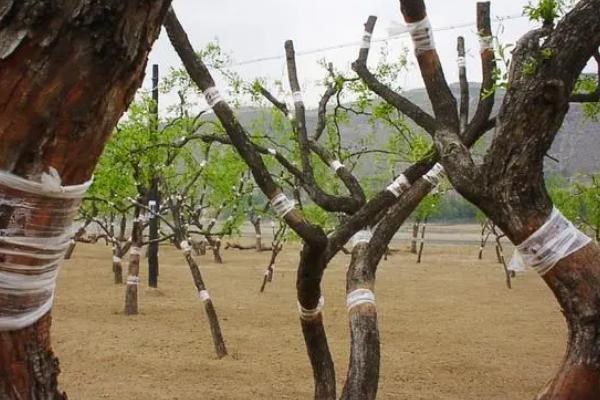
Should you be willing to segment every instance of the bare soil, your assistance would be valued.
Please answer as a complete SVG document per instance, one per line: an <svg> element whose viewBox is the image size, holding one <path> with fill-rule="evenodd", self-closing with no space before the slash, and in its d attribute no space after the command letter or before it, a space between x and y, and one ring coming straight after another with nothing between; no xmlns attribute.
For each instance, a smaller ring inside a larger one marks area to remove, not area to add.
<svg viewBox="0 0 600 400"><path fill-rule="evenodd" d="M72 260L65 262L59 280L54 311L53 343L61 362L61 386L72 399L162 400L235 399L310 399L313 393L312 376L297 317L295 294L295 270L299 249L291 244L278 258L274 280L262 295L257 292L270 254L235 250L223 251L224 265L216 265L209 254L197 258L217 310L230 355L221 361L216 359L201 301L197 297L188 268L180 252L171 247L161 246L161 266L158 291L147 289L144 262L140 290L140 316L127 317L122 313L126 287L113 285L110 250L107 246L79 244ZM478 246L428 246L421 264L416 264L416 256L403 251L382 262L378 274L376 291L382 343L382 362L379 399L435 400L439 399L482 400L531 399L552 375L563 353L566 331L558 305L539 277L532 272L523 273L514 280L512 290L506 289L502 270L490 246L481 262L477 258ZM345 305L345 270L349 257L342 255L336 258L326 273L323 284L326 302L324 316L335 361L340 390L347 369L349 341Z"/></svg>

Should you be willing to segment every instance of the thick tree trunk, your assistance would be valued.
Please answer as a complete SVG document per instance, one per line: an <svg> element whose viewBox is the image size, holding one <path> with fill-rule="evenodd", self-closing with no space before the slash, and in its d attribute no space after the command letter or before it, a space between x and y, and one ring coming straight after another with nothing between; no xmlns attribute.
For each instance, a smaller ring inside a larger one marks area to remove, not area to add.
<svg viewBox="0 0 600 400"><path fill-rule="evenodd" d="M378 388L380 359L380 345L376 305L370 302L365 302L349 308L348 314L351 336L351 346L349 366L345 384L341 396L341 400L375 400ZM352 257L347 274L346 291L347 295L358 289L366 289L373 291L375 280L375 269L366 257L367 243L360 243L353 247Z"/></svg>
<svg viewBox="0 0 600 400"><path fill-rule="evenodd" d="M332 357L329 348L323 321L323 314L319 311L313 318L300 318L302 330L309 358L311 363L315 385L314 400L336 400L336 392L335 369ZM311 311L317 308L321 295L320 284L326 264L325 255L325 247L309 245L305 243L302 250L297 275L297 289L299 306Z"/></svg>
<svg viewBox="0 0 600 400"><path fill-rule="evenodd" d="M65 185L81 184L89 179L106 141L141 83L150 46L158 35L161 22L170 2L166 0L115 2L94 2L80 0L62 3L33 1L4 1L0 13L0 134L0 169L36 181L50 166L56 169ZM67 397L57 390L58 363L51 350L49 330L52 318L49 313L30 326L17 330L0 332L0 398L7 400L41 399L46 400L63 400ZM6 207L0 225L4 226L12 211ZM41 226L52 225L52 217L40 222ZM0 310L5 301L0 298Z"/></svg>
<svg viewBox="0 0 600 400"><path fill-rule="evenodd" d="M597 400L600 394L600 248L596 243L591 243L580 250L559 261L555 267L544 276L545 281L554 293L562 309L567 322L568 332L567 351L556 375L546 386L536 398L540 400L564 400L568 399L587 400Z"/></svg>

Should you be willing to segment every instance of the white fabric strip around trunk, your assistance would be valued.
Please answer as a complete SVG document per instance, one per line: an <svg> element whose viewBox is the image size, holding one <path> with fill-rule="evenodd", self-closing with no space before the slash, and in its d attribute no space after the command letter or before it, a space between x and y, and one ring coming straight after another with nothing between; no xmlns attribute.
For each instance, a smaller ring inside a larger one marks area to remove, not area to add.
<svg viewBox="0 0 600 400"><path fill-rule="evenodd" d="M333 172L337 172L339 169L344 168L344 164L343 164L338 160L333 160L330 165L331 165L331 168L335 171Z"/></svg>
<svg viewBox="0 0 600 400"><path fill-rule="evenodd" d="M557 208L553 208L552 212L543 225L539 228L523 242L516 246L516 256L521 258L523 264L532 268L542 276L547 273L562 259L586 246L592 239L580 231L568 220L563 216ZM511 269L519 271L520 267L521 261L517 258L510 261Z"/></svg>
<svg viewBox="0 0 600 400"><path fill-rule="evenodd" d="M21 329L33 324L52 308L57 277L64 254L72 242L73 234L77 229L72 222L79 206L80 200L91 184L91 180L80 185L63 186L58 172L53 168L49 168L48 172L41 174L39 180L29 180L5 171L0 171L0 205L4 205L10 214L6 227L0 229L0 296L0 331L8 331ZM52 224L45 224L49 219Z"/></svg>
<svg viewBox="0 0 600 400"><path fill-rule="evenodd" d="M127 278L127 282L126 280L127 285L135 285L135 286L139 285L140 279L138 276L129 275Z"/></svg>
<svg viewBox="0 0 600 400"><path fill-rule="evenodd" d="M400 195L411 187L410 183L404 174L402 174L396 178L386 189L388 191L392 193L396 198L400 197Z"/></svg>
<svg viewBox="0 0 600 400"><path fill-rule="evenodd" d="M371 45L371 41L372 35L371 33L365 31L363 34L361 44L361 49L369 49Z"/></svg>
<svg viewBox="0 0 600 400"><path fill-rule="evenodd" d="M480 52L483 52L487 50L493 49L493 37L491 36L480 36L479 38L480 48Z"/></svg>
<svg viewBox="0 0 600 400"><path fill-rule="evenodd" d="M214 108L219 102L224 101L219 92L217 88L213 86L214 87L207 88L203 93L209 107Z"/></svg>
<svg viewBox="0 0 600 400"><path fill-rule="evenodd" d="M325 297L321 296L315 309L307 309L303 307L302 306L299 302L297 303L298 309L299 314L301 319L308 321L316 319L321 312L324 306L324 298Z"/></svg>
<svg viewBox="0 0 600 400"><path fill-rule="evenodd" d="M414 45L415 51L417 55L426 51L433 50L435 49L435 44L433 36L433 31L429 20L427 16L420 21L406 24L411 36Z"/></svg>
<svg viewBox="0 0 600 400"><path fill-rule="evenodd" d="M274 197L270 202L273 209L277 217L282 218L290 212L295 208L295 204L293 200L288 199L284 193L280 193Z"/></svg>
<svg viewBox="0 0 600 400"><path fill-rule="evenodd" d="M201 300L202 302L206 302L206 301L210 300L210 296L208 291L206 290L201 290L199 291L198 292L198 296Z"/></svg>
<svg viewBox="0 0 600 400"><path fill-rule="evenodd" d="M300 91L296 91L292 93L292 98L293 96L294 103L303 103L303 99L302 92Z"/></svg>
<svg viewBox="0 0 600 400"><path fill-rule="evenodd" d="M439 163L436 163L424 176L423 174L423 179L427 180L429 182L434 186L437 186L439 182L440 182L444 175L444 170L443 166Z"/></svg>
<svg viewBox="0 0 600 400"><path fill-rule="evenodd" d="M363 288L359 288L347 294L346 303L347 308L349 312L353 307L364 304L371 304L374 306L376 305L374 293L369 289Z"/></svg>

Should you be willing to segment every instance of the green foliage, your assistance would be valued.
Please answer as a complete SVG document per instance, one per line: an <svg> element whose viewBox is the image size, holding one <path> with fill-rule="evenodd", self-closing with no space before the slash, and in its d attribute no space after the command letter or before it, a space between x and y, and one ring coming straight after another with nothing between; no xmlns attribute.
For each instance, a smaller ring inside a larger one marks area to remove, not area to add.
<svg viewBox="0 0 600 400"><path fill-rule="evenodd" d="M529 17L530 20L540 22L546 25L552 25L556 19L564 13L568 6L568 2L564 0L537 0L537 4L530 1L527 6L524 7L524 14Z"/></svg>
<svg viewBox="0 0 600 400"><path fill-rule="evenodd" d="M577 81L575 89L575 93L593 93L599 90L598 85L598 81L597 77L589 75L584 75ZM598 115L600 115L600 102L590 102L582 104L582 107L585 117L594 121L598 121Z"/></svg>

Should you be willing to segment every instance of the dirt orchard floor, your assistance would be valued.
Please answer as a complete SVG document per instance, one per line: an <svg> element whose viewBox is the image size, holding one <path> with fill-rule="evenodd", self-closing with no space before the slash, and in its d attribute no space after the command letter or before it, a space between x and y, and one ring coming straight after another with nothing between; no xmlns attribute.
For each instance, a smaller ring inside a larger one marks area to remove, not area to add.
<svg viewBox="0 0 600 400"><path fill-rule="evenodd" d="M165 399L310 399L313 391L312 376L297 317L295 294L295 269L298 257L298 247L290 244L277 261L274 280L264 294L257 293L270 252L223 250L224 265L213 264L211 255L197 257L218 313L230 356L222 360L216 360L203 307L196 294L187 265L180 252L171 247L160 246L161 271L158 290L148 290L145 261L142 270L139 302L141 314L134 317L123 316L124 286L112 285L111 250L103 245L79 244L72 260L66 261L60 275L54 312L53 344L61 362L61 386L72 399L160 400ZM516 278L512 291L505 288L503 273L490 246L482 261L476 260L478 247L431 246L425 249L423 264L416 264L416 257L404 251L382 262L378 271L376 291L382 346L382 360L379 393L381 399L428 399L493 400L530 399L553 374L563 354L566 331L558 305L540 278L530 271ZM345 306L345 270L349 257L342 255L336 258L326 272L323 285L326 300L324 314L330 344L336 364L340 392L347 368L349 339Z"/></svg>

